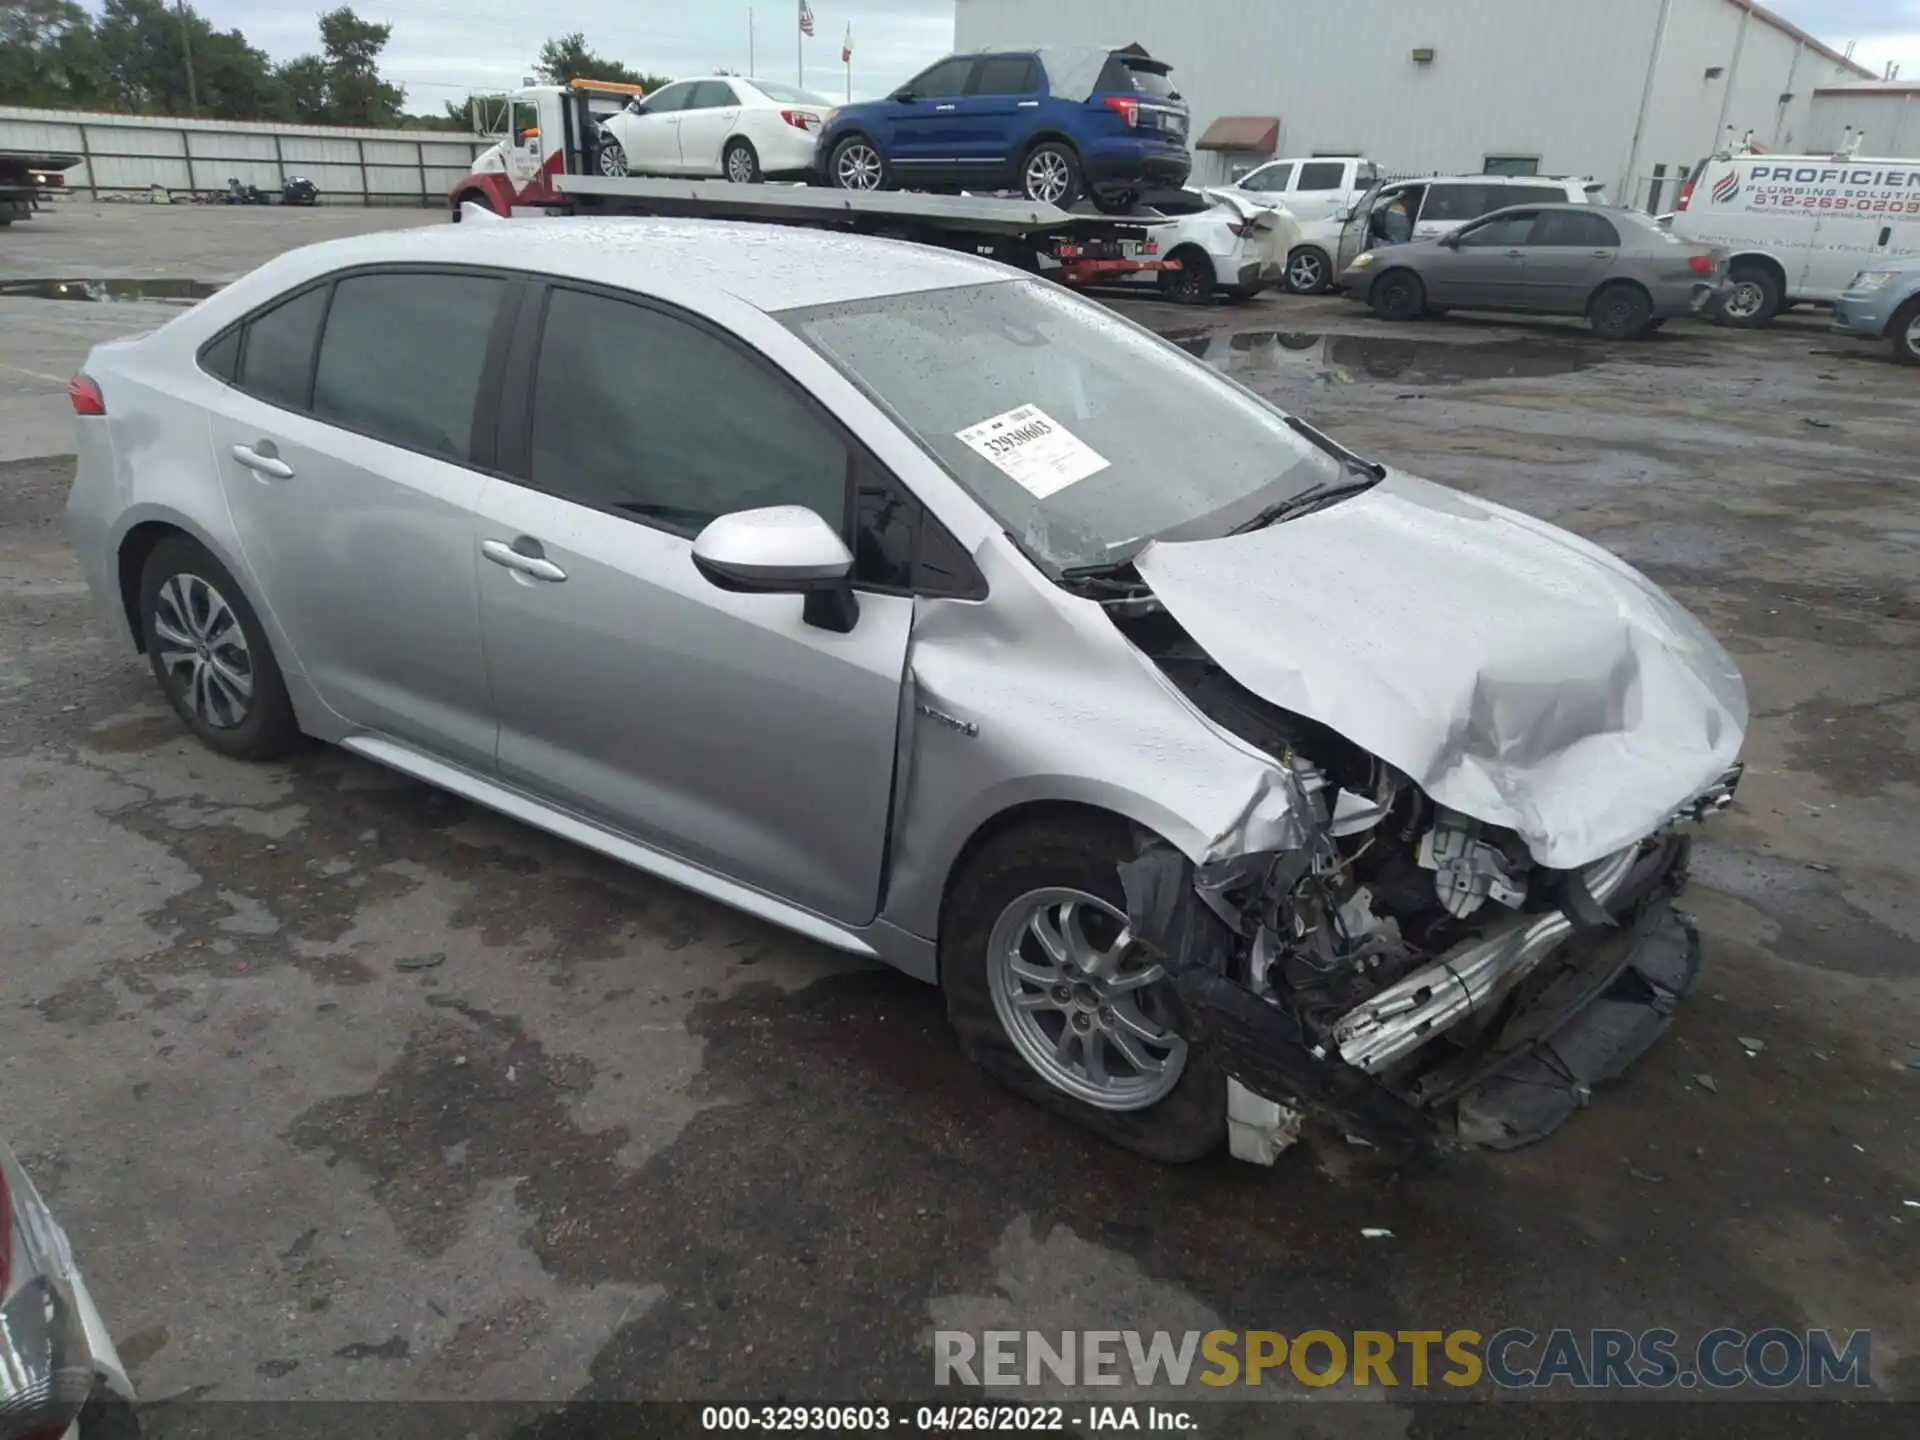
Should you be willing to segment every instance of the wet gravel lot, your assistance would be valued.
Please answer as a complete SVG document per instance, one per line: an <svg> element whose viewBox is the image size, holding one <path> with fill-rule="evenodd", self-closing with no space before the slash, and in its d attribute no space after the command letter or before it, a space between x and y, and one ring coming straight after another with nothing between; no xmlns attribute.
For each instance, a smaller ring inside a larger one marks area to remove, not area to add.
<svg viewBox="0 0 1920 1440"><path fill-rule="evenodd" d="M60 1215L144 1395L237 1399L890 1398L927 1392L933 1329L1630 1329L1870 1328L1878 1395L1920 1391L1920 498L1920 376L1827 333L1807 311L1753 336L1676 323L1645 344L1602 345L1572 326L1463 319L1387 328L1337 299L1279 298L1203 311L1129 300L1121 308L1365 453L1550 519L1613 549L1670 588L1726 641L1747 674L1755 712L1740 803L1700 844L1690 902L1710 946L1702 988L1652 1055L1543 1147L1411 1171L1333 1136L1313 1135L1268 1171L1222 1162L1158 1170L1003 1096L957 1056L933 994L346 756L319 748L284 766L237 766L187 743L130 647L97 626L57 520L71 473L64 381L91 344L172 313L122 291L86 301L0 293L0 952L0 1123ZM224 279L294 243L424 218L402 212L274 212L71 205L7 232L0 279ZM1285 1405L1257 1428L1300 1434L1471 1434L1473 1406L1418 1410L1390 1391L1367 1406ZM1743 1410L1739 1433L1831 1433L1844 1420L1890 1434L1909 1410ZM1529 1434L1592 1434L1596 1406L1533 1415Z"/></svg>

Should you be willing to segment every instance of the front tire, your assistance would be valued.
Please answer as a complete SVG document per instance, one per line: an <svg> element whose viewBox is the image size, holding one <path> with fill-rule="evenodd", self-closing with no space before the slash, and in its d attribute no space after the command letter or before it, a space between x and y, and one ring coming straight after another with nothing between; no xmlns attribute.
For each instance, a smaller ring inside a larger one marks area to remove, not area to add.
<svg viewBox="0 0 1920 1440"><path fill-rule="evenodd" d="M1053 822L1010 830L988 842L969 862L948 899L940 932L941 982L951 1023L963 1051L1009 1089L1121 1145L1157 1160L1176 1163L1198 1159L1217 1148L1226 1131L1226 1079L1216 1063L1180 1035L1182 1009L1162 971L1116 943L1125 925L1125 902L1116 867L1135 852L1122 822Z"/></svg>
<svg viewBox="0 0 1920 1440"><path fill-rule="evenodd" d="M1421 318L1427 311L1425 286L1418 276L1408 269L1391 270L1375 282L1369 296L1370 307L1378 317L1392 321L1405 322Z"/></svg>
<svg viewBox="0 0 1920 1440"><path fill-rule="evenodd" d="M602 176L608 178L623 178L629 174L628 158L621 143L609 133L602 131L597 149L596 167Z"/></svg>
<svg viewBox="0 0 1920 1440"><path fill-rule="evenodd" d="M1603 339L1617 341L1636 339L1645 334L1652 321L1652 305L1649 297L1639 286L1628 283L1615 283L1603 287L1591 298L1587 313L1588 323L1595 334Z"/></svg>
<svg viewBox="0 0 1920 1440"><path fill-rule="evenodd" d="M1920 297L1907 302L1896 315L1890 327L1894 358L1904 364L1920 366Z"/></svg>
<svg viewBox="0 0 1920 1440"><path fill-rule="evenodd" d="M877 145L865 135L856 134L846 137L835 146L828 164L828 180L834 188L870 192L889 188L884 158Z"/></svg>
<svg viewBox="0 0 1920 1440"><path fill-rule="evenodd" d="M749 141L737 138L729 143L723 156L723 173L726 179L734 183L752 184L762 182L762 173L756 151Z"/></svg>
<svg viewBox="0 0 1920 1440"><path fill-rule="evenodd" d="M222 755L250 761L274 760L290 752L299 742L299 727L279 669L259 620L232 574L205 548L187 536L177 535L159 543L147 559L140 582L140 614L148 658L162 690L180 718L204 745Z"/></svg>
<svg viewBox="0 0 1920 1440"><path fill-rule="evenodd" d="M1022 192L1031 201L1065 209L1077 202L1083 193L1082 169L1078 155L1070 146L1058 141L1045 141L1026 154L1021 166Z"/></svg>
<svg viewBox="0 0 1920 1440"><path fill-rule="evenodd" d="M1285 273L1286 288L1290 293L1311 295L1324 293L1332 284L1332 265L1327 255L1316 247L1302 245L1289 254Z"/></svg>

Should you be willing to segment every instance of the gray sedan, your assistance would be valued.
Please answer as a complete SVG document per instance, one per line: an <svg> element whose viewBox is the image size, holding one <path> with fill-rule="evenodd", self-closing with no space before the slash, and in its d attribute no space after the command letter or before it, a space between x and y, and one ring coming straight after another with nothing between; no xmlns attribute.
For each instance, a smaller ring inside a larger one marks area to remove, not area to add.
<svg viewBox="0 0 1920 1440"><path fill-rule="evenodd" d="M1383 319L1410 320L1456 308L1554 315L1584 315L1595 332L1608 339L1640 338L1668 319L1702 311L1725 285L1725 258L1715 249L1683 242L1644 213L1579 204L1538 204L1500 210L1434 241L1374 249L1360 254L1341 276L1347 298L1368 304Z"/></svg>
<svg viewBox="0 0 1920 1440"><path fill-rule="evenodd" d="M68 531L109 624L144 654L183 725L220 756L261 761L310 736L846 951L886 961L941 988L960 1046L1010 1087L1150 1156L1191 1159L1220 1144L1269 1162L1311 1110L1349 1131L1515 1144L1546 1134L1655 1039L1699 970L1698 935L1670 901L1685 877L1685 838L1671 828L1726 801L1748 716L1740 674L1703 625L1622 561L1540 521L1370 462L1110 311L988 260L879 239L699 221L514 220L357 237L286 254L150 335L96 347L72 385L79 449Z"/></svg>

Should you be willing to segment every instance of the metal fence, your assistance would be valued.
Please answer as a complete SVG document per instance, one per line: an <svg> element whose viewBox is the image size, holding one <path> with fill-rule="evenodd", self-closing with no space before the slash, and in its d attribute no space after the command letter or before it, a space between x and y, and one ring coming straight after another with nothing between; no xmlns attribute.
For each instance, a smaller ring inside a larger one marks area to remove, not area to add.
<svg viewBox="0 0 1920 1440"><path fill-rule="evenodd" d="M437 206L470 170L475 156L491 142L486 137L440 132L260 124L0 107L0 150L79 155L81 163L65 172L65 190L98 198L162 189L178 197L225 192L231 180L276 193L289 175L300 175L314 182L329 203Z"/></svg>

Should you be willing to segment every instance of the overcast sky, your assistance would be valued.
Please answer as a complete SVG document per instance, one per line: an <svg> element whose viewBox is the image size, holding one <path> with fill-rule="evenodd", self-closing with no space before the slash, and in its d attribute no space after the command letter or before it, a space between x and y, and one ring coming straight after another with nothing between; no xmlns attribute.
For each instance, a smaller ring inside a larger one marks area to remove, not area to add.
<svg viewBox="0 0 1920 1440"><path fill-rule="evenodd" d="M574 0L349 0L361 14L394 26L383 68L388 78L408 86L409 110L430 111L470 90L513 86L524 76L543 39L579 28L594 48L646 71L676 75L748 68L748 14L753 13L757 73L787 82L794 79L798 0L639 0L590 5ZM807 84L835 99L844 94L846 75L839 58L843 35L851 24L854 44L852 83L855 97L876 95L952 48L954 0L812 0L816 37L805 42ZM1877 71L1890 60L1903 66L1903 78L1920 79L1920 0L1767 0L1771 8L1837 49L1856 40L1856 57ZM237 27L278 60L317 48L315 15L334 0L192 0L217 28Z"/></svg>

